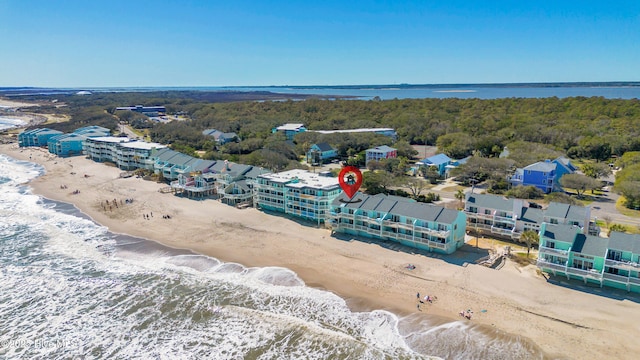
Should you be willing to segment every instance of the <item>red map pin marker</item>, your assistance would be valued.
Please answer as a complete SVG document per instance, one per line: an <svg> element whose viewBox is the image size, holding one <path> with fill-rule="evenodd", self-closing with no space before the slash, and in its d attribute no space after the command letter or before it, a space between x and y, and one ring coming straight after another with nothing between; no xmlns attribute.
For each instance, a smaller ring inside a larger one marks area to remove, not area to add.
<svg viewBox="0 0 640 360"><path fill-rule="evenodd" d="M341 171L338 178L340 186L349 198L350 200L354 196L360 187L362 183L363 179L362 174L358 168L353 166L345 166Z"/></svg>

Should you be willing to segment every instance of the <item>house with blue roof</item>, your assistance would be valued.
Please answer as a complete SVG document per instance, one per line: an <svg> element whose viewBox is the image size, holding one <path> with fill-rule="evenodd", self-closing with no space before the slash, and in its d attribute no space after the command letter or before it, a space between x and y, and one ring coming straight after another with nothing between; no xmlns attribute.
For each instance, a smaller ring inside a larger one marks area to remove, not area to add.
<svg viewBox="0 0 640 360"><path fill-rule="evenodd" d="M307 153L307 162L315 164L322 164L328 161L337 157L337 150L328 143L324 142L322 143L317 143L312 145Z"/></svg>
<svg viewBox="0 0 640 360"><path fill-rule="evenodd" d="M416 164L422 167L432 168L436 170L440 176L440 177L444 177L447 171L447 166L453 165L453 160L446 155L441 153L422 160Z"/></svg>
<svg viewBox="0 0 640 360"><path fill-rule="evenodd" d="M538 162L527 166L523 168L518 168L510 179L511 186L534 186L542 190L543 192L548 193L555 191L563 191L559 183L560 178L564 175L574 173L577 169L566 157L560 157L554 160L547 160Z"/></svg>

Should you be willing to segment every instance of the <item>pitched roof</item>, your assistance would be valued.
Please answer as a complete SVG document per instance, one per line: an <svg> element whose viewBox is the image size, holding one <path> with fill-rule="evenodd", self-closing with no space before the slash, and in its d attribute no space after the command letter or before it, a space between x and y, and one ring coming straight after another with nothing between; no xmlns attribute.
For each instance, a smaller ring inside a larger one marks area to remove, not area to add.
<svg viewBox="0 0 640 360"><path fill-rule="evenodd" d="M383 146L378 146L374 148L371 148L365 151L369 152L387 152L396 151L396 149L394 148L392 148L386 145L381 145Z"/></svg>
<svg viewBox="0 0 640 360"><path fill-rule="evenodd" d="M543 222L543 212L541 209L528 207L523 207L521 213L519 217L522 221L540 224L541 223Z"/></svg>
<svg viewBox="0 0 640 360"><path fill-rule="evenodd" d="M430 157L423 160L421 162L426 165L440 165L445 163L449 163L453 160L446 155L441 153Z"/></svg>
<svg viewBox="0 0 640 360"><path fill-rule="evenodd" d="M253 166L248 172L244 174L245 177L249 179L256 179L259 175L272 173L269 170L261 167L255 166Z"/></svg>
<svg viewBox="0 0 640 360"><path fill-rule="evenodd" d="M544 215L548 217L559 218L566 218L567 214L569 211L570 205L568 204L553 202L551 202L547 208L544 213Z"/></svg>
<svg viewBox="0 0 640 360"><path fill-rule="evenodd" d="M627 251L631 252L635 254L640 254L640 236L636 234L630 234L619 232L613 231L609 236L609 248L614 250Z"/></svg>
<svg viewBox="0 0 640 360"><path fill-rule="evenodd" d="M609 240L608 238L601 238L596 236L586 235L579 233L575 238L571 248L572 252L579 253L586 255L604 257L606 256Z"/></svg>
<svg viewBox="0 0 640 360"><path fill-rule="evenodd" d="M507 198L500 196L488 194L477 194L467 193L466 198L466 202L469 203L474 204L479 207L507 211L513 211L514 203L514 199Z"/></svg>
<svg viewBox="0 0 640 360"><path fill-rule="evenodd" d="M330 151L335 149L332 146L326 142L322 142L324 143L318 143L314 144L320 151L325 152Z"/></svg>
<svg viewBox="0 0 640 360"><path fill-rule="evenodd" d="M338 206L361 209L368 211L376 211L385 214L390 214L445 224L450 224L454 222L460 214L458 211L431 204L415 202L414 200L395 196L389 196L382 194L378 194L373 196L361 193L357 193L351 201L343 194L333 201L333 206Z"/></svg>
<svg viewBox="0 0 640 360"><path fill-rule="evenodd" d="M577 170L577 167L570 162L570 159L567 158L563 156L561 156L557 158L553 161L563 165L572 172Z"/></svg>
<svg viewBox="0 0 640 360"><path fill-rule="evenodd" d="M537 171L546 172L550 172L556 169L557 165L556 163L548 161L541 161L524 167L524 170Z"/></svg>
<svg viewBox="0 0 640 360"><path fill-rule="evenodd" d="M547 238L568 243L573 243L578 233L578 228L574 226L563 224L545 224L543 236Z"/></svg>

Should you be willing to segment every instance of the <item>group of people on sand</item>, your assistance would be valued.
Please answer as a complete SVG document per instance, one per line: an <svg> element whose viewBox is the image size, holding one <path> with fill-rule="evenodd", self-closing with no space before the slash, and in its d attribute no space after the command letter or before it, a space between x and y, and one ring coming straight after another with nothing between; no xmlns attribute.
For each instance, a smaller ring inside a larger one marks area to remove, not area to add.
<svg viewBox="0 0 640 360"><path fill-rule="evenodd" d="M112 211L113 207L118 208L118 200L114 198L113 200L105 200L105 202L101 204L103 210L105 211L107 210ZM125 199L126 203L128 204L134 201L132 200L134 199ZM123 203L122 198L119 202L121 206Z"/></svg>
<svg viewBox="0 0 640 360"><path fill-rule="evenodd" d="M465 310L461 310L459 313L460 316L466 318L467 320L471 320L473 312L471 309L467 309L465 312Z"/></svg>
<svg viewBox="0 0 640 360"><path fill-rule="evenodd" d="M422 312L421 305L423 305L426 303L432 304L433 302L437 300L437 297L435 296L427 295L423 297L425 298L421 298L419 291L417 294L417 309Z"/></svg>

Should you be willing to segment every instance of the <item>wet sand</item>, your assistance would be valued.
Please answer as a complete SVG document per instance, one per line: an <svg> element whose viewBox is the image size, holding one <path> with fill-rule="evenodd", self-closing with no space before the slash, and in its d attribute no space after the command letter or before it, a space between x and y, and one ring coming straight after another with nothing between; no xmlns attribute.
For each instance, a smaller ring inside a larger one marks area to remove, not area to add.
<svg viewBox="0 0 640 360"><path fill-rule="evenodd" d="M473 323L531 339L553 358L585 359L590 358L634 358L640 349L636 336L640 331L640 304L637 295L590 286L581 289L564 286L550 283L531 266L523 267L509 261L500 271L473 264L464 264L465 259L478 258L475 247L467 246L452 256L422 255L390 250L374 243L332 237L330 231L300 224L285 217L261 212L255 209L237 209L214 200L194 200L158 192L164 185L134 177L120 178L121 170L80 157L60 159L42 149L19 149L16 144L0 145L0 152L17 159L32 161L43 165L48 173L30 183L34 192L50 199L72 203L97 222L115 232L150 239L175 248L188 249L229 262L237 262L247 266L282 266L293 270L310 286L323 288L341 295L355 310L386 309L401 315L417 313L416 294L437 296L437 302L421 306L421 312L459 320L458 311L470 308L474 310ZM408 270L406 264L414 264L416 269Z"/></svg>

